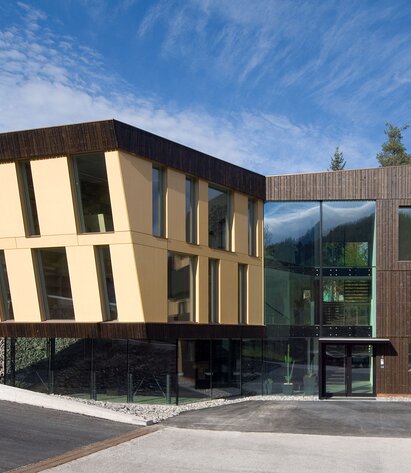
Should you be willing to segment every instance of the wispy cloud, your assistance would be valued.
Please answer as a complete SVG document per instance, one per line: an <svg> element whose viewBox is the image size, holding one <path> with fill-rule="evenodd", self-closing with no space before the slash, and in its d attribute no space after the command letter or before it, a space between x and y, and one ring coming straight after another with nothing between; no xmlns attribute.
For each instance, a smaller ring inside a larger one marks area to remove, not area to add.
<svg viewBox="0 0 411 473"><path fill-rule="evenodd" d="M211 113L197 106L182 108L156 97L143 97L134 92L130 85L106 70L102 57L92 49L81 45L73 38L60 35L45 25L45 13L21 3L22 22L0 32L0 130L5 131L92 120L105 119L113 117L237 164L268 174L325 170L337 143L365 166L374 165L365 156L372 156L370 143L355 134L345 134L331 128L299 124L282 115L251 110Z"/></svg>

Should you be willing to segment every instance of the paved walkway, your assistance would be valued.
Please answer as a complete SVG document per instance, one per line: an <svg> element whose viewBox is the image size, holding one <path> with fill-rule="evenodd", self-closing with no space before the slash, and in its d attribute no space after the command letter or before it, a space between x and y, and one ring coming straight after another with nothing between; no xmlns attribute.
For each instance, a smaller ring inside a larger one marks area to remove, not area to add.
<svg viewBox="0 0 411 473"><path fill-rule="evenodd" d="M324 436L310 435L199 430L183 429L168 427L154 433L46 471L50 473L111 473L115 472L170 473L234 473L281 473L285 472L300 473L314 472L321 473L409 473L411 462L411 439L398 439L359 437Z"/></svg>

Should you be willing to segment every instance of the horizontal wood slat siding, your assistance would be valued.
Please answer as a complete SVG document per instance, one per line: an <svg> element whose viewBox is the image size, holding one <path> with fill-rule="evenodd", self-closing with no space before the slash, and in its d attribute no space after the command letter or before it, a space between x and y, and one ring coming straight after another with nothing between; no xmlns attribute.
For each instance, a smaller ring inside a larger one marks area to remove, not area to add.
<svg viewBox="0 0 411 473"><path fill-rule="evenodd" d="M265 327L261 326L231 325L170 324L152 323L87 323L65 322L24 323L0 322L0 337L26 337L45 338L49 337L74 338L141 339L174 340L178 338L189 339L253 338L260 338L264 336Z"/></svg>
<svg viewBox="0 0 411 473"><path fill-rule="evenodd" d="M265 196L265 177L261 175L158 136L115 120L102 121L78 124L6 133L0 134L0 162L31 158L41 158L119 149L157 162L163 165L172 167L192 175L263 200Z"/></svg>

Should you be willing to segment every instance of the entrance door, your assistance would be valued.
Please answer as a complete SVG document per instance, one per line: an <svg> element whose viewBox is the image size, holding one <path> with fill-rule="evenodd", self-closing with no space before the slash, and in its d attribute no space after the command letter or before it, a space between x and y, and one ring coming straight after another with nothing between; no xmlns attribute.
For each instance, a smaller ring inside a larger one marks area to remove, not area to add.
<svg viewBox="0 0 411 473"><path fill-rule="evenodd" d="M322 387L322 396L326 397L339 396L370 396L374 395L374 375L373 352L372 345L358 344L353 345L337 344L324 344L322 355L323 378Z"/></svg>

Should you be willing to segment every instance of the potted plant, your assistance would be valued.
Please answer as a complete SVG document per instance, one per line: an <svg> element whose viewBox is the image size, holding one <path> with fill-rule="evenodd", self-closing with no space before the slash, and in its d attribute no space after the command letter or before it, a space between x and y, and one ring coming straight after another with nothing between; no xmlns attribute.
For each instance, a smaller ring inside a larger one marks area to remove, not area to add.
<svg viewBox="0 0 411 473"><path fill-rule="evenodd" d="M316 383L316 376L313 369L313 364L309 363L308 365L307 372L304 376L303 378L304 386L304 395L314 395Z"/></svg>
<svg viewBox="0 0 411 473"><path fill-rule="evenodd" d="M290 354L290 346L288 343L287 348L287 353L284 358L285 365L286 367L286 371L285 382L282 387L283 391L283 394L288 395L292 395L293 393L293 385L292 378L294 367L295 362L292 358Z"/></svg>

